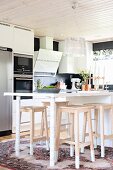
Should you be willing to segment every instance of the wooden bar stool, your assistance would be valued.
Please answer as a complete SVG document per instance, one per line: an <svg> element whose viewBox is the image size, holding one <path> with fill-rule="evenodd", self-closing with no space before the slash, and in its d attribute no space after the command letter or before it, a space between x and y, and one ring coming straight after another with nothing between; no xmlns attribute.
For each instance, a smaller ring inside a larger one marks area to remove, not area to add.
<svg viewBox="0 0 113 170"><path fill-rule="evenodd" d="M69 101L58 101L54 102L56 103L56 115L58 111L59 106L60 107L63 106L67 106L69 103ZM66 126L70 126L70 122L69 119L70 119L68 114L68 116L67 120L68 118L67 123L63 124L65 123L61 124L61 126ZM50 106L50 102L46 101L45 101L43 102L42 102L44 106L49 107ZM68 131L70 131L69 128L69 127L68 128L66 127L68 137L70 132ZM57 120L57 114L56 116L56 122Z"/></svg>
<svg viewBox="0 0 113 170"><path fill-rule="evenodd" d="M93 135L92 130L91 113L91 109L95 107L91 106L75 106L71 105L73 106L68 105L70 106L60 107L59 107L57 116L57 120L56 137L56 145L55 143L56 148L56 152L57 152L59 147L60 141L60 130L61 124L62 112L66 112L66 113L70 114L71 120L72 120L71 125L71 129L70 127L71 133L71 138L69 139L65 139L64 138L63 143L67 143L71 145L75 145L75 165L78 170L79 166L79 150L81 147L90 145L91 156L91 160L94 161L95 161L94 149L93 144ZM79 113L82 112L87 116L89 132L89 136L90 140L89 142L85 142L85 141L81 143L79 140ZM62 144L62 141L61 142Z"/></svg>
<svg viewBox="0 0 113 170"><path fill-rule="evenodd" d="M22 115L22 112L29 112L30 114L30 155L33 155L33 142L44 140L46 140L47 151L49 148L49 142L48 127L47 116L46 107L44 106L24 106L20 108L20 112ZM33 115L37 112L41 112L42 114L41 121L41 125L40 136L36 136L35 138L34 134L34 126L35 122L34 121L34 116L36 115ZM45 136L44 133L44 124L45 126Z"/></svg>
<svg viewBox="0 0 113 170"><path fill-rule="evenodd" d="M93 134L96 140L96 146L97 144L97 138L100 137L101 143L101 157L104 157L105 155L104 141L107 139L109 139L113 140L113 104L99 103L89 103L84 105L90 105L94 106L94 121L95 119L94 128L94 132ZM110 112L111 119L111 123L112 127L111 128L112 134L110 135L105 135L104 130L104 116L105 110L109 110ZM83 136L83 140L85 140L85 138L87 135L86 130L86 126L87 120L84 119L84 125ZM100 118L100 135L97 130L98 129L98 125L99 123L98 118Z"/></svg>

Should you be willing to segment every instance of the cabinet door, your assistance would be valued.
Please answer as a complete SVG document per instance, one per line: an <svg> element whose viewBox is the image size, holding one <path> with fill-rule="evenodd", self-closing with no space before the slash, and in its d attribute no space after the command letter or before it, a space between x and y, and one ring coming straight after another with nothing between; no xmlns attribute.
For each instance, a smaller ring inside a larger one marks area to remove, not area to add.
<svg viewBox="0 0 113 170"><path fill-rule="evenodd" d="M13 48L13 27L10 27L12 26L5 24L7 25L4 25L0 24L0 46L3 47Z"/></svg>
<svg viewBox="0 0 113 170"><path fill-rule="evenodd" d="M33 55L34 53L34 34L33 32L29 30L25 30L20 28L14 27L14 48L13 46L14 53L28 54L31 55L29 54Z"/></svg>

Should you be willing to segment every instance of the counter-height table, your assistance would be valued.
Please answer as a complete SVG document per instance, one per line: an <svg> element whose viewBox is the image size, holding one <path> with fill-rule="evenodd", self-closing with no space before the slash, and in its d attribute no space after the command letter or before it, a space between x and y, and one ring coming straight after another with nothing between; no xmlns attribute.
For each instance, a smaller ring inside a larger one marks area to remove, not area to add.
<svg viewBox="0 0 113 170"><path fill-rule="evenodd" d="M38 100L45 99L49 99L50 103L50 165L51 167L55 165L55 161L56 161L57 154L55 151L55 124L56 110L56 106L55 102L57 98L65 98L73 103L78 104L78 103L81 104L89 102L102 102L113 103L112 100L113 93L112 92L104 91L83 91L85 92L81 91L77 91L79 92L65 93L36 93L38 92L30 93L18 93L6 92L5 91L4 96L16 96L16 135L15 146L15 150L16 156L19 156L20 150L20 115L19 111L20 109L20 105L21 97L24 96L30 96Z"/></svg>

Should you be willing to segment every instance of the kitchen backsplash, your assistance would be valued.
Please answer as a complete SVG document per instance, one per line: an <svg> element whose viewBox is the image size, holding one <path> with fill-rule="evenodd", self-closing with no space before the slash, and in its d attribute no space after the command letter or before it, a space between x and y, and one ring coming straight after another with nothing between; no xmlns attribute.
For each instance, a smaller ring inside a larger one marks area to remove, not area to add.
<svg viewBox="0 0 113 170"><path fill-rule="evenodd" d="M34 77L34 82L38 82L37 81L39 78L43 86L54 85L58 82L62 81L67 85L67 89L71 89L72 87L71 78L80 78L81 79L80 75L78 74L58 74L54 77L52 76L44 77L46 76L42 77L44 76L36 77ZM107 84L107 89L106 87L106 83L104 86L105 91L106 89L112 91L113 89L113 85L111 85ZM92 84L92 89L94 87Z"/></svg>
<svg viewBox="0 0 113 170"><path fill-rule="evenodd" d="M34 82L38 82L37 81L39 78L43 86L54 85L58 82L62 81L67 85L67 89L71 89L72 85L71 80L71 78L80 78L80 75L78 74L58 74L54 77L50 76L51 77L47 76L49 77L43 76L45 77L41 76L40 77L38 76L39 77L34 77Z"/></svg>

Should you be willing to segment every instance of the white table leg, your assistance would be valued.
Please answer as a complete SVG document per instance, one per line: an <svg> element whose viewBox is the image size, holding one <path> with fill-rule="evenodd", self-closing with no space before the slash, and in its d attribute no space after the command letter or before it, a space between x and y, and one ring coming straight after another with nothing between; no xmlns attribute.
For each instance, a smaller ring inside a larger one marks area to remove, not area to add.
<svg viewBox="0 0 113 170"><path fill-rule="evenodd" d="M16 134L15 147L16 156L19 156L20 150L20 96L16 96Z"/></svg>
<svg viewBox="0 0 113 170"><path fill-rule="evenodd" d="M56 151L55 150L55 128L56 114L56 110L55 97L51 97L50 104L50 167L53 167L54 166L57 159L58 152Z"/></svg>
<svg viewBox="0 0 113 170"><path fill-rule="evenodd" d="M104 142L104 111L102 106L100 106L100 134L101 138L100 136L101 140L101 157L104 157L105 155Z"/></svg>

